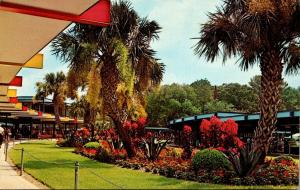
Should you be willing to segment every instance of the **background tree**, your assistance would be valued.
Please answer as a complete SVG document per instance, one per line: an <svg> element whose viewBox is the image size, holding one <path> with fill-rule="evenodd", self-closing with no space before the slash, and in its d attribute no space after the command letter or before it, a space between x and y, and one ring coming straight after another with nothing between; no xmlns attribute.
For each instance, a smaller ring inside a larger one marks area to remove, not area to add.
<svg viewBox="0 0 300 190"><path fill-rule="evenodd" d="M213 100L215 101L208 102L205 107L205 111L206 113L219 112L233 112L237 110L234 109L234 105L231 104L223 101Z"/></svg>
<svg viewBox="0 0 300 190"><path fill-rule="evenodd" d="M151 88L159 84L162 79L164 67L155 57L155 52L150 46L151 41L158 39L159 25L154 21L150 21L146 18L140 18L135 11L127 1L120 1L112 3L111 14L111 25L106 28L77 24L66 32L59 35L54 41L52 46L54 54L61 58L63 61L70 62L70 67L77 73L83 71L90 72L91 65L96 64L98 74L100 78L99 88L100 90L98 97L104 114L112 118L118 133L122 140L129 157L135 154L131 141L127 133L123 127L125 120L127 120L130 113L135 113L137 109L142 115L144 103L143 98ZM88 100L93 102L93 99Z"/></svg>
<svg viewBox="0 0 300 190"><path fill-rule="evenodd" d="M173 85L163 85L160 89L155 91L151 93L147 96L147 104L146 111L148 114L149 121L149 125L156 126L166 126L168 121L172 120L172 119L200 113L200 109L196 105L197 96L193 88L188 85L171 84Z"/></svg>
<svg viewBox="0 0 300 190"><path fill-rule="evenodd" d="M218 100L225 102L234 106L235 111L251 113L252 112L258 111L257 109L257 105L258 103L253 90L247 85L242 85L238 83L227 83L229 84L224 84L218 87Z"/></svg>
<svg viewBox="0 0 300 190"><path fill-rule="evenodd" d="M64 132L61 123L60 118L60 114L61 110L64 106L64 102L66 98L67 87L66 84L66 77L64 73L62 72L58 72L56 73L50 73L46 74L43 80L43 82L37 82L36 85L36 98L39 99L42 97L53 96L52 100L54 107L55 121L56 125L60 130L60 131L64 138Z"/></svg>
<svg viewBox="0 0 300 190"><path fill-rule="evenodd" d="M285 88L284 88L282 96L283 101L282 102L282 109L289 110L293 110L300 109L300 87L296 88L298 89L288 86Z"/></svg>
<svg viewBox="0 0 300 190"><path fill-rule="evenodd" d="M201 30L201 36L195 48L195 53L201 56L204 55L208 60L213 62L218 55L222 53L224 61L233 56L239 56L240 67L245 71L255 64L259 64L262 76L261 80L260 105L260 119L257 127L255 131L254 142L254 150L259 150L263 152L262 158L264 158L268 150L275 129L276 117L279 107L283 68L286 67L286 73L296 73L300 66L300 47L299 43L300 29L300 22L299 17L300 13L299 2L296 0L236 0L225 0L222 6L214 13L210 13L208 22L204 24Z"/></svg>
<svg viewBox="0 0 300 190"><path fill-rule="evenodd" d="M191 83L191 85L190 86L194 88L197 97L196 99L197 105L195 105L199 108L201 108L202 113L204 113L204 109L206 104L211 101L213 100L213 96L214 92L213 87L212 87L210 82L206 79L201 79Z"/></svg>

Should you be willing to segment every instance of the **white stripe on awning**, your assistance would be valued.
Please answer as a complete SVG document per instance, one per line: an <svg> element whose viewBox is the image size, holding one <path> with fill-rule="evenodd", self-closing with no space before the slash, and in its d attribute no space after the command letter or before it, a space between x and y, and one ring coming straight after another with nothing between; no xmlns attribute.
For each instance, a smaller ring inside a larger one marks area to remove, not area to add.
<svg viewBox="0 0 300 190"><path fill-rule="evenodd" d="M13 66L5 65L1 65L1 62L0 64L0 71L2 71L4 72L1 72L0 77L0 83L8 84L9 83L12 81L21 68L20 66Z"/></svg>
<svg viewBox="0 0 300 190"><path fill-rule="evenodd" d="M24 64L33 56L37 53L65 28L71 23L66 21L57 20L46 18L14 13L8 12L0 11L0 51L0 65L2 61L3 62L18 63Z"/></svg>
<svg viewBox="0 0 300 190"><path fill-rule="evenodd" d="M8 86L0 86L0 95L5 95L6 97L7 94Z"/></svg>

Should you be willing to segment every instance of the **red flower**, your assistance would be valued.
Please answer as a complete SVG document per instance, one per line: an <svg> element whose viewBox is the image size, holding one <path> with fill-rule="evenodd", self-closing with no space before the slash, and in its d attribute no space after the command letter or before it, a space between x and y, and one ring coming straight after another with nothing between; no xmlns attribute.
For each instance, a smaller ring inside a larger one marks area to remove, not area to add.
<svg viewBox="0 0 300 190"><path fill-rule="evenodd" d="M131 127L131 122L129 121L125 121L124 126L123 127L128 130L130 130L132 126Z"/></svg>
<svg viewBox="0 0 300 190"><path fill-rule="evenodd" d="M110 128L109 131L110 134L113 135L115 134L115 130L112 128Z"/></svg>
<svg viewBox="0 0 300 190"><path fill-rule="evenodd" d="M183 132L186 134L190 134L192 132L192 128L190 126L186 125L184 125Z"/></svg>
<svg viewBox="0 0 300 190"><path fill-rule="evenodd" d="M234 142L238 148L240 148L244 147L245 143L242 141L237 137L235 137L234 140Z"/></svg>
<svg viewBox="0 0 300 190"><path fill-rule="evenodd" d="M90 133L88 129L87 128L83 128L82 130L82 134L84 138L85 138L90 135Z"/></svg>
<svg viewBox="0 0 300 190"><path fill-rule="evenodd" d="M147 119L144 117L140 117L137 121L137 122L142 128L145 124L146 126Z"/></svg>
<svg viewBox="0 0 300 190"><path fill-rule="evenodd" d="M286 165L287 165L288 161L287 163L287 160L281 160L281 164Z"/></svg>
<svg viewBox="0 0 300 190"><path fill-rule="evenodd" d="M205 119L203 119L200 126L200 130L202 133L206 133L210 131L210 125L211 125L210 121L209 121Z"/></svg>
<svg viewBox="0 0 300 190"><path fill-rule="evenodd" d="M146 138L151 138L153 136L152 132L147 132L146 134Z"/></svg>
<svg viewBox="0 0 300 190"><path fill-rule="evenodd" d="M222 120L221 120L215 116L212 116L210 119L211 126L212 125L214 125L218 127L221 127L222 123Z"/></svg>
<svg viewBox="0 0 300 190"><path fill-rule="evenodd" d="M135 121L134 123L132 123L131 127L133 128L131 129L135 129L134 130L138 128L139 127L137 123Z"/></svg>
<svg viewBox="0 0 300 190"><path fill-rule="evenodd" d="M236 122L233 119L229 119L223 123L221 127L221 131L228 134L228 135L235 136L238 134L238 126Z"/></svg>
<svg viewBox="0 0 300 190"><path fill-rule="evenodd" d="M217 147L216 150L223 152L225 152L227 150L223 147Z"/></svg>

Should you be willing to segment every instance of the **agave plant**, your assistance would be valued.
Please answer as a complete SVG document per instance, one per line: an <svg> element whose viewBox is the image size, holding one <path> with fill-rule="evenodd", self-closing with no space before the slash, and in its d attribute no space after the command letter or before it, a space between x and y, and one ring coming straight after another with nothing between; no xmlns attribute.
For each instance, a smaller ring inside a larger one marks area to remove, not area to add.
<svg viewBox="0 0 300 190"><path fill-rule="evenodd" d="M236 153L229 151L225 154L228 156L228 160L231 162L233 167L235 171L238 176L243 177L248 176L252 174L257 170L259 169L258 164L259 164L261 160L262 152L260 151L254 151L249 149L251 148L247 147L243 147L238 153Z"/></svg>
<svg viewBox="0 0 300 190"><path fill-rule="evenodd" d="M142 139L145 146L145 154L148 159L154 161L152 160L156 160L161 152L166 146L168 142L168 140L158 140L157 142L155 137L151 137L149 140L145 140L143 137Z"/></svg>

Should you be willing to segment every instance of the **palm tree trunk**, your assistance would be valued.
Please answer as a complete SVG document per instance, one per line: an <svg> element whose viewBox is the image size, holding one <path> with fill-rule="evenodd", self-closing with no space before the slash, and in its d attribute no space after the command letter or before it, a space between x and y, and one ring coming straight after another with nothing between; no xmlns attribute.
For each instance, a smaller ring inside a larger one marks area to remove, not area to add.
<svg viewBox="0 0 300 190"><path fill-rule="evenodd" d="M261 80L260 105L260 119L254 135L254 143L253 150L262 152L262 156L261 160L265 160L264 159L267 153L274 133L276 129L277 115L278 109L280 102L280 96L282 84L282 77L283 65L280 58L280 51L273 50L263 55L262 61L260 66L262 75Z"/></svg>
<svg viewBox="0 0 300 190"><path fill-rule="evenodd" d="M86 128L90 129L90 130L92 134L91 135L91 136L94 141L94 128L96 120L96 114L97 114L95 109L91 107L89 103L88 104L88 105L85 110L84 115L84 124Z"/></svg>
<svg viewBox="0 0 300 190"><path fill-rule="evenodd" d="M103 97L103 110L108 114L106 115L110 116L114 123L118 134L123 143L124 147L127 151L128 157L131 157L135 155L135 153L131 139L127 132L123 126L123 125L126 120L128 116L127 111L127 105L125 104L121 107L118 106L117 89L117 87L120 81L119 72L115 64L110 62L111 61L105 61L103 66L102 67L101 71L102 83L101 93Z"/></svg>
<svg viewBox="0 0 300 190"><path fill-rule="evenodd" d="M61 124L59 109L59 104L57 100L56 101L56 97L55 94L53 98L54 102L54 109L55 121L56 127L57 125L61 133L63 138L65 138L64 132ZM53 134L54 137L56 134Z"/></svg>

